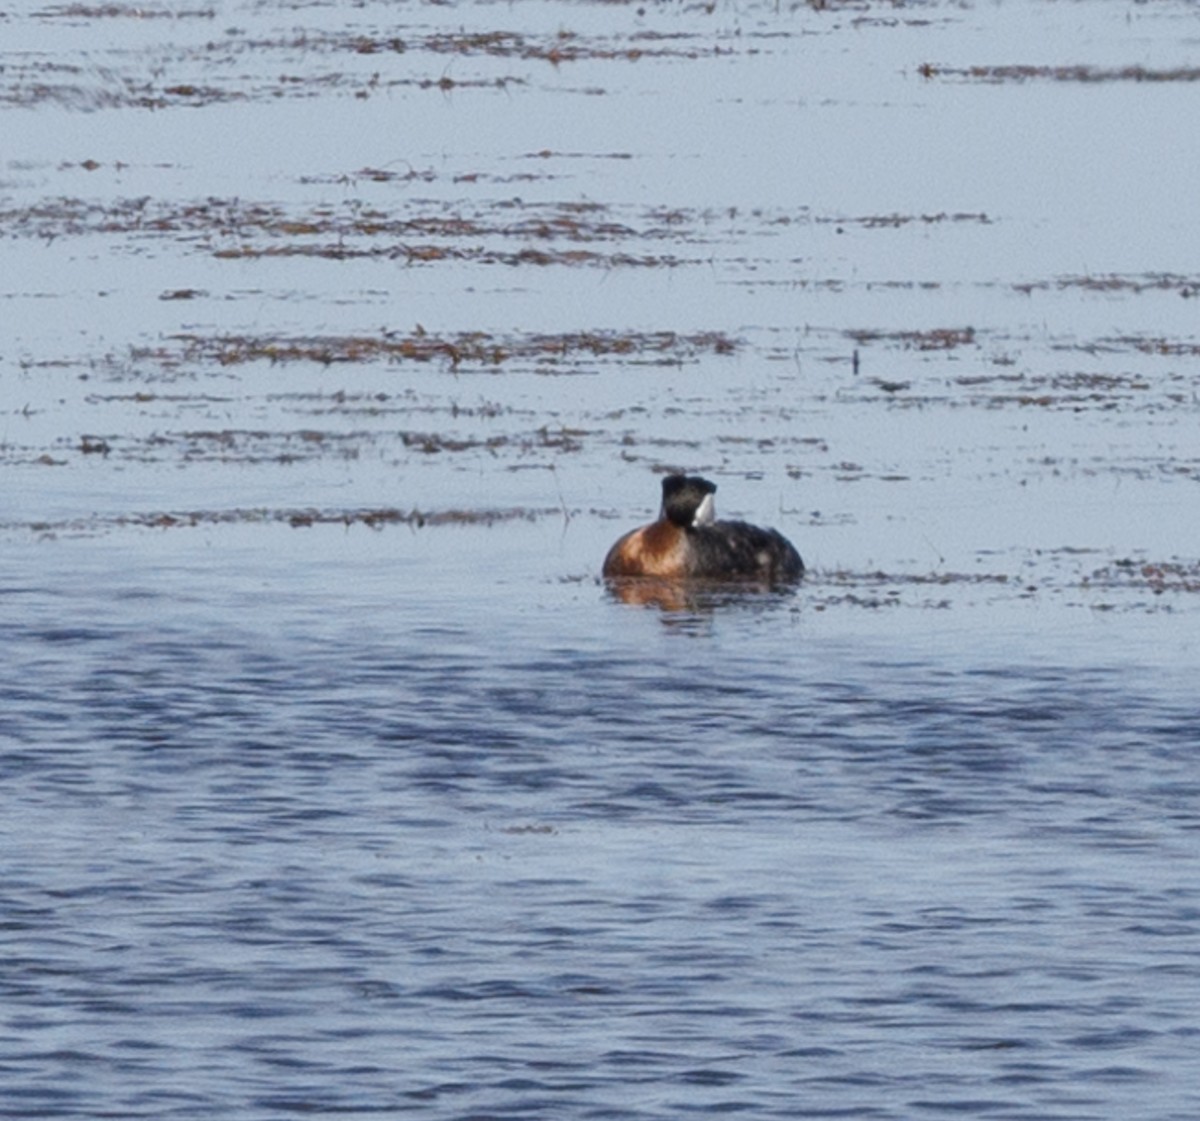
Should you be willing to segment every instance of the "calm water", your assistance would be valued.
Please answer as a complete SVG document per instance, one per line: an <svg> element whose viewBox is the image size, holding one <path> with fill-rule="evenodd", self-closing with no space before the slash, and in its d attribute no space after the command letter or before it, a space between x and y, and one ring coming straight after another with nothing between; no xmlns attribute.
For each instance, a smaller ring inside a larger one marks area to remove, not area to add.
<svg viewBox="0 0 1200 1121"><path fill-rule="evenodd" d="M87 5L17 1L0 14L0 1118L280 1120L295 1117L539 1118L811 1117L1189 1121L1200 1115L1200 704L1200 456L1197 10L1190 2L1008 0L1004 3L334 3L273 0ZM661 472L678 467L714 477L722 513L780 526L799 545L812 575L794 595L692 595L644 607L620 601L595 578L609 542L654 512Z"/></svg>

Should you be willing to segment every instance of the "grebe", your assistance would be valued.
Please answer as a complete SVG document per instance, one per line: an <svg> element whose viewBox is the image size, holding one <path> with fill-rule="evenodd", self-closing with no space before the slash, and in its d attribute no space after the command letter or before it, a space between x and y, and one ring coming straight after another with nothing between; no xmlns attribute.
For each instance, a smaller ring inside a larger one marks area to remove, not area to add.
<svg viewBox="0 0 1200 1121"><path fill-rule="evenodd" d="M658 521L625 534L610 548L603 565L603 575L608 578L645 576L671 579L725 581L795 582L805 573L802 559L791 543L775 529L757 527L742 521L716 521L713 497L717 485L699 476L669 475L662 481L662 507Z"/></svg>

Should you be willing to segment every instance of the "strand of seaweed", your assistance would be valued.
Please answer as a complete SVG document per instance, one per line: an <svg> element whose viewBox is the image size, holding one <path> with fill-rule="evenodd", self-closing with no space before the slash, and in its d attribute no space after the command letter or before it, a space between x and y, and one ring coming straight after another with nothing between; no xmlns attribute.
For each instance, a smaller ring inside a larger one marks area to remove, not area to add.
<svg viewBox="0 0 1200 1121"><path fill-rule="evenodd" d="M730 354L738 347L737 341L720 332L681 334L671 331L643 332L584 332L499 336L482 331L443 335L430 333L419 326L409 334L386 330L374 335L294 337L278 336L204 336L185 333L171 337L184 345L186 361L212 361L224 367L265 360L273 363L310 362L325 364L382 361L398 362L441 363L455 371L463 367L496 368L512 360L534 360L544 369L552 369L564 361L611 356L676 363L698 357L701 353Z"/></svg>
<svg viewBox="0 0 1200 1121"><path fill-rule="evenodd" d="M181 511L148 511L56 521L39 520L26 523L5 523L4 529L27 529L37 533L51 535L100 532L105 530L127 528L167 529L242 524L284 524L296 528L332 525L347 527L358 525L377 529L392 525L402 525L415 529L455 526L485 527L512 521L534 521L547 516L564 517L563 507L460 508L428 510L381 507L339 509L254 507Z"/></svg>
<svg viewBox="0 0 1200 1121"><path fill-rule="evenodd" d="M1200 67L1153 68L1141 65L1131 65L1120 67L1103 67L1084 64L1062 65L1032 65L1026 64L982 65L959 67L925 63L918 67L918 73L926 79L950 78L993 83L1039 81L1095 83L1116 82L1156 83L1177 82L1194 82L1200 80Z"/></svg>

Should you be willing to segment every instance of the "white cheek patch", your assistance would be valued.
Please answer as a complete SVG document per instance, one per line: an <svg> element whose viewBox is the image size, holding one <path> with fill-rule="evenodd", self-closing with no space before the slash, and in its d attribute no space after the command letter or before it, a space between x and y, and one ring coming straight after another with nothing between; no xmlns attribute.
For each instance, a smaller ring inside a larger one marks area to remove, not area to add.
<svg viewBox="0 0 1200 1121"><path fill-rule="evenodd" d="M715 519L715 503L712 494L706 494L702 500L695 513L692 524L696 527L711 524Z"/></svg>

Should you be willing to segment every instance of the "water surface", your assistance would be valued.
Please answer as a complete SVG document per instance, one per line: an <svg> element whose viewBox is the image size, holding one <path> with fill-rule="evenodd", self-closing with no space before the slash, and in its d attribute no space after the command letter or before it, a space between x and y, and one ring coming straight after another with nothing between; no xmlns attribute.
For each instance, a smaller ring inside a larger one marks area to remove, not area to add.
<svg viewBox="0 0 1200 1121"><path fill-rule="evenodd" d="M805 1117L1191 1120L1200 1108L1197 714L1197 358L1195 14L1187 4L603 4L600 3L19 5L0 15L0 222L6 266L0 279L0 618L0 799L0 1116L270 1119L298 1116L472 1118ZM803 552L811 575L794 594L691 593L634 606L596 579L608 543L654 513L662 472L681 468L714 478L722 513L779 526Z"/></svg>

